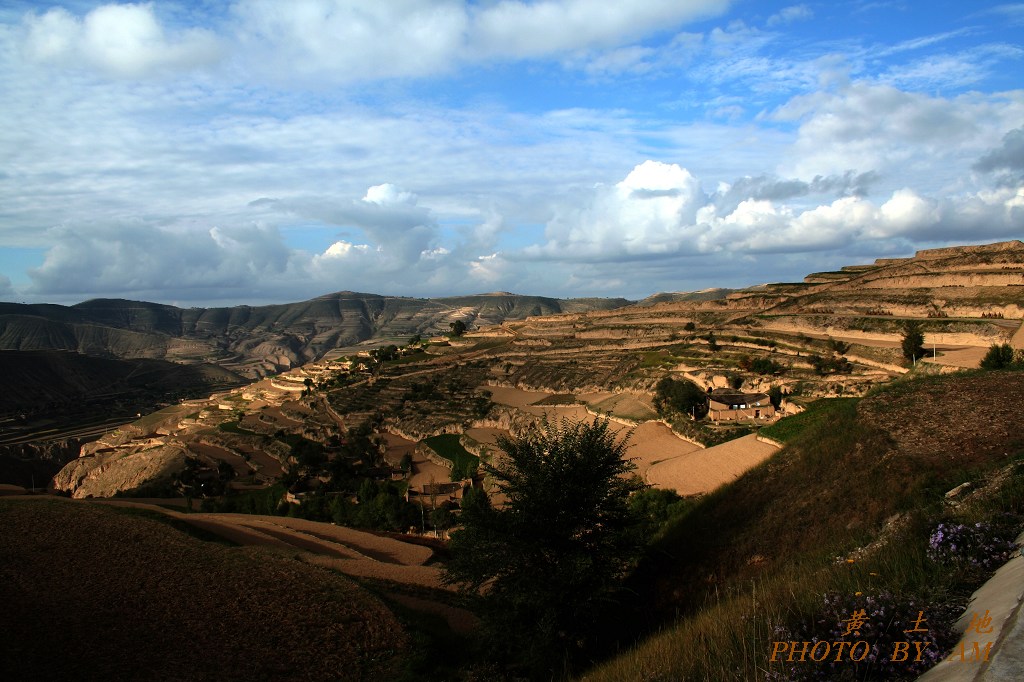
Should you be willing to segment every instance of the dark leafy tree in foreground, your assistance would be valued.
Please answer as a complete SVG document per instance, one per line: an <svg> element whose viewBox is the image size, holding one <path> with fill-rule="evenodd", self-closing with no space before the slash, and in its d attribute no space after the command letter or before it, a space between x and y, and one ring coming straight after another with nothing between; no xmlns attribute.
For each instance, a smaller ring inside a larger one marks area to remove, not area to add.
<svg viewBox="0 0 1024 682"><path fill-rule="evenodd" d="M483 464L505 497L505 502L495 509L483 492L473 491L463 500L462 528L451 535L451 559L445 569L445 581L473 593L483 591L483 633L490 657L505 662L537 679L564 675L590 642L595 615L615 596L639 549L635 517L627 503L631 493L643 487L637 479L623 476L636 467L625 458L626 444L615 440L607 421L571 423L564 421L556 425L547 422L517 439L499 439L499 447L507 454L494 465Z"/></svg>

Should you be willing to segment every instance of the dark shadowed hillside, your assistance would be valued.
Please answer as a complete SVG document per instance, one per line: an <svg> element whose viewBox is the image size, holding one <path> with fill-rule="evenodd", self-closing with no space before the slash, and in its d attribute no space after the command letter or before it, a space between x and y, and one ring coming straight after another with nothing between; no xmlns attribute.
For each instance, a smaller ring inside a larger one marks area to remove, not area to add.
<svg viewBox="0 0 1024 682"><path fill-rule="evenodd" d="M0 678L11 680L175 679L186 680L275 679L308 680L363 680L394 679L401 663L399 653L408 647L408 635L394 614L376 598L341 575L268 551L229 547L191 537L163 523L124 511L72 502L33 499L0 501L0 515L5 531L0 539L0 596L5 606L0 612Z"/></svg>
<svg viewBox="0 0 1024 682"><path fill-rule="evenodd" d="M221 367L206 363L186 365L155 359L120 359L96 357L65 351L0 351L0 481L26 486L36 484L42 486L68 461L77 457L80 444L117 425L184 397L202 395L244 383L243 377Z"/></svg>
<svg viewBox="0 0 1024 682"><path fill-rule="evenodd" d="M70 352L29 351L25 352L0 351L0 374L3 378L0 394L0 413L37 411L41 409L66 410L85 401L100 402L115 399L127 400L181 393L202 388L207 392L211 389L242 384L244 380L236 374L215 365L207 364L186 365L151 359L127 360L96 357Z"/></svg>

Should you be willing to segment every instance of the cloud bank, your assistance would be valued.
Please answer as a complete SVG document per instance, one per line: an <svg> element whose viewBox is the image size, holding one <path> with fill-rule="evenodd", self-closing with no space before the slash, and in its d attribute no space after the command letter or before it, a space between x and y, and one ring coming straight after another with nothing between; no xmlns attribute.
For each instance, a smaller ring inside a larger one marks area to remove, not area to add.
<svg viewBox="0 0 1024 682"><path fill-rule="evenodd" d="M1003 25L1008 12L971 15L979 25L964 31L960 17L928 34L903 21L899 37L819 36L816 27L840 12L852 23L914 8L830 8L781 2L756 8L721 0L619 4L591 0L386 2L239 0L219 8L210 4L69 2L46 10L27 0L14 0L0 11L0 156L0 296L69 303L100 294L199 304L293 300L344 289L407 295L443 295L500 289L550 295L647 295L656 291L747 285L929 246L1013 238L1024 234L1024 85L1017 74L1024 51Z"/></svg>

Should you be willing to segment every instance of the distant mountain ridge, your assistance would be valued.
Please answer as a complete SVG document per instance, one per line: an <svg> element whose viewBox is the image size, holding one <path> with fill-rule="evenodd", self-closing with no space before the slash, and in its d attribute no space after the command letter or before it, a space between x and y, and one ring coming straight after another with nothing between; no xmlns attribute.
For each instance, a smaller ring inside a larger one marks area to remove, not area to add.
<svg viewBox="0 0 1024 682"><path fill-rule="evenodd" d="M295 303L268 305L184 309L169 305L120 299L95 299L74 305L0 303L0 350L64 350L105 357L162 359L183 362L213 362L252 377L306 363L333 349L374 339L446 332L450 323L461 319L467 326L496 324L530 316L612 309L631 304L629 300L592 298L564 299L510 294L503 292L465 296L421 299L342 291Z"/></svg>

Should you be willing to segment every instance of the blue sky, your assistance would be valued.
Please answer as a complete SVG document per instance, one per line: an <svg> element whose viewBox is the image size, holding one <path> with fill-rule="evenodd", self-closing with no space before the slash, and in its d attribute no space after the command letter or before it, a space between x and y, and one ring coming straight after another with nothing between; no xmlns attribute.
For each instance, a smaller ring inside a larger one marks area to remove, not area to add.
<svg viewBox="0 0 1024 682"><path fill-rule="evenodd" d="M1024 236L1024 3L902 2L799 3L716 0L650 0L624 4L590 0L521 1L399 0L377 3L316 0L120 3L7 1L0 16L0 299L70 303L104 295L196 306L293 301L343 289L420 297L504 290L556 296L626 296L792 280L810 272L946 244L987 242Z"/></svg>

